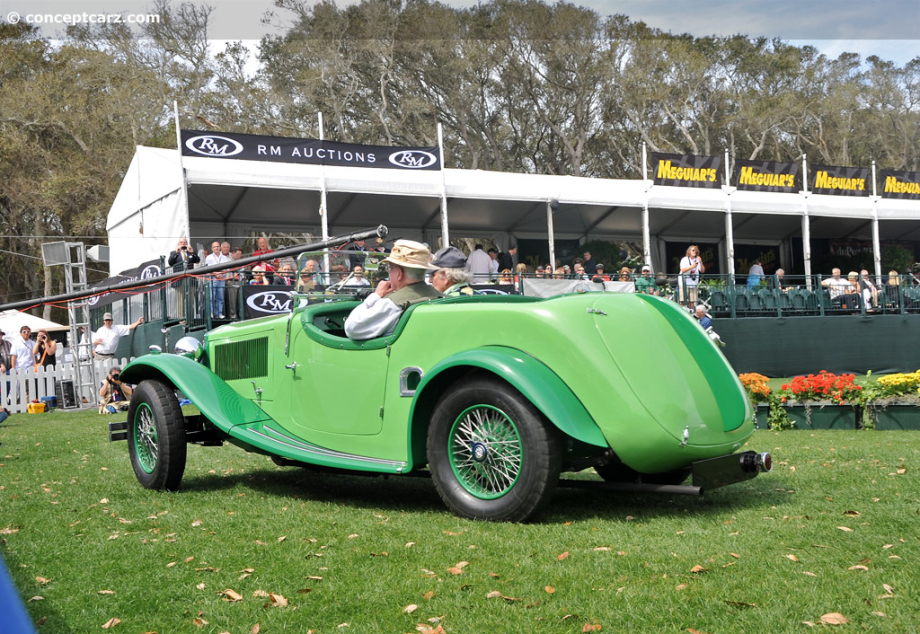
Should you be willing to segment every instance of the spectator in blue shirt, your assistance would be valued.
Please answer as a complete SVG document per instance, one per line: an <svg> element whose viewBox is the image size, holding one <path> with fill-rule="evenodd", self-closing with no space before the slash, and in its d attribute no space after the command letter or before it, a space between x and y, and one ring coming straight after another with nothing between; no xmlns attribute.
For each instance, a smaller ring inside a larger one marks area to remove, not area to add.
<svg viewBox="0 0 920 634"><path fill-rule="evenodd" d="M749 274L747 280L747 286L750 288L756 287L760 285L760 281L765 275L762 265L762 259L758 258L754 260L752 265L749 270Z"/></svg>
<svg viewBox="0 0 920 634"><path fill-rule="evenodd" d="M706 314L706 309L704 305L700 304L696 306L695 313L695 317L698 319L701 326L706 331L712 324L711 318Z"/></svg>

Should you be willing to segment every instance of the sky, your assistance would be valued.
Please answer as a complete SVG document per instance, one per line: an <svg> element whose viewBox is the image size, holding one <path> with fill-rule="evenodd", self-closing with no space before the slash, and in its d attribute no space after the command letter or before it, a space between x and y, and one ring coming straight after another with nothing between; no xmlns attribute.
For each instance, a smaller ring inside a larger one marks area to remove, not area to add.
<svg viewBox="0 0 920 634"><path fill-rule="evenodd" d="M751 36L778 37L797 45L810 44L829 56L836 57L843 52L857 52L864 58L873 54L901 65L920 55L920 0L770 0L611 0L575 0L574 4L590 8L603 15L620 14L672 33L690 33L697 36L745 34ZM274 27L261 23L265 13L273 9L273 0L205 0L214 9L212 35L215 40L259 40L264 34L278 32ZM144 0L0 0L0 19L8 20L12 11L24 19L35 14L149 13L152 3ZM64 24L42 26L44 35L49 38L63 31ZM444 4L461 7L475 5L475 0L451 0ZM287 14L281 11L273 22L283 24Z"/></svg>

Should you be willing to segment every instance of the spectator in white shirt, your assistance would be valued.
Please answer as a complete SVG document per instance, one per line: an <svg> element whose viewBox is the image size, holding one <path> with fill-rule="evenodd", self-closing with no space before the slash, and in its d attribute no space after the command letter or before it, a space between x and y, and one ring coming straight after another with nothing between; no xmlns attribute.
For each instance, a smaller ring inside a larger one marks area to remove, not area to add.
<svg viewBox="0 0 920 634"><path fill-rule="evenodd" d="M144 317L140 318L129 326L123 325L114 325L113 321L112 314L107 312L103 315L104 325L94 333L92 341L94 346L93 351L94 358L113 358L121 337L126 335L133 330L139 325L144 322Z"/></svg>

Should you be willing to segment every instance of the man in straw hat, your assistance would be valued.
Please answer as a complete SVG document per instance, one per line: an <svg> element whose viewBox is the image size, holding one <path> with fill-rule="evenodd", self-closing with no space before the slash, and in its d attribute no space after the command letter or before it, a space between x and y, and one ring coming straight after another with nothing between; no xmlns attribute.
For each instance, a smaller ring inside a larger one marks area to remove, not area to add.
<svg viewBox="0 0 920 634"><path fill-rule="evenodd" d="M437 290L425 283L425 272L438 268L429 264L430 252L423 244L408 240L397 240L389 256L383 260L389 263L389 280L380 281L375 292L367 297L364 302L353 310L345 322L345 332L351 340L365 340L391 334L404 311L413 304L441 297Z"/></svg>

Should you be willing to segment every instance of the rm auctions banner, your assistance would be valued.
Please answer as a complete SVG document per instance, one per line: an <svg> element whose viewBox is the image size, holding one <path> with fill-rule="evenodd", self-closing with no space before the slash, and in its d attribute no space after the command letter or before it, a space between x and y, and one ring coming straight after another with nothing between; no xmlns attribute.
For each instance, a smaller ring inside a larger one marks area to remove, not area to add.
<svg viewBox="0 0 920 634"><path fill-rule="evenodd" d="M665 154L653 152L652 157L653 181L655 185L703 188L720 188L722 184L722 156L708 156Z"/></svg>
<svg viewBox="0 0 920 634"><path fill-rule="evenodd" d="M123 271L118 275L96 282L90 291L95 289L140 279L148 279L162 275L159 258L141 264L137 267ZM92 307L100 307L154 289L146 286L132 289L129 293L118 291L109 292L102 295L90 297L86 302Z"/></svg>
<svg viewBox="0 0 920 634"><path fill-rule="evenodd" d="M811 191L818 194L824 194L850 196L870 196L871 185L868 169L850 167L813 165L809 167Z"/></svg>
<svg viewBox="0 0 920 634"><path fill-rule="evenodd" d="M878 171L880 189L879 193L882 197L899 199L920 200L920 173L916 172L885 170Z"/></svg>
<svg viewBox="0 0 920 634"><path fill-rule="evenodd" d="M765 161L752 161L736 159L734 176L737 189L750 191L796 193L803 188L799 178L800 166L798 162L784 163Z"/></svg>
<svg viewBox="0 0 920 634"><path fill-rule="evenodd" d="M215 158L323 165L419 170L440 170L438 147L393 147L351 144L311 139L300 139L231 133L217 133L187 130L181 130L182 156L200 156Z"/></svg>

